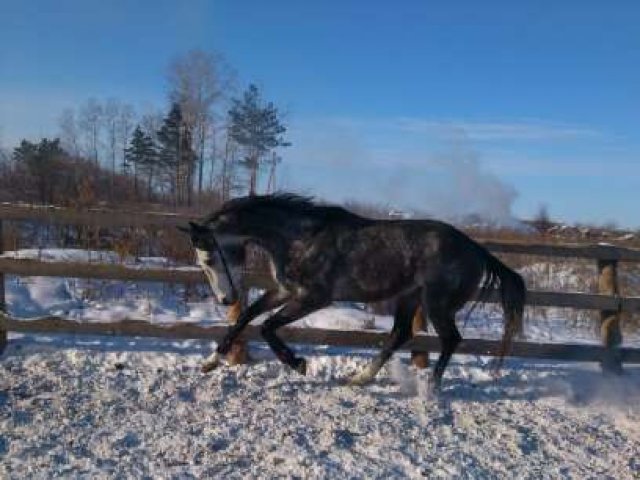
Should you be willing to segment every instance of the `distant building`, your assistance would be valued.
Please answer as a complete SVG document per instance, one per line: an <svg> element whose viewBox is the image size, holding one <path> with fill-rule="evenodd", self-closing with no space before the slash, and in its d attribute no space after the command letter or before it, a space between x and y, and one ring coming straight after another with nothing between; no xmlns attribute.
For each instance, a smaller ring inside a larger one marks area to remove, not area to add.
<svg viewBox="0 0 640 480"><path fill-rule="evenodd" d="M407 212L397 209L393 209L388 212L388 217L391 219L410 219L414 217L414 214L411 212Z"/></svg>

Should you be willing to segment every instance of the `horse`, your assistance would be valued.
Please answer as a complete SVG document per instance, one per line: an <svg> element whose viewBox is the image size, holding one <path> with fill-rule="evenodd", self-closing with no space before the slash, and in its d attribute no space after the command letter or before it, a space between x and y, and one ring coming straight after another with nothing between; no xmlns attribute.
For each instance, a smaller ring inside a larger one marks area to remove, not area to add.
<svg viewBox="0 0 640 480"><path fill-rule="evenodd" d="M419 306L432 323L441 343L441 351L432 373L433 388L439 390L446 366L462 339L455 322L455 314L470 300L480 302L497 287L505 318L499 362L509 350L514 335L521 327L526 288L522 277L503 263L485 248L451 225L437 220L399 219L379 220L362 217L341 207L317 203L311 198L288 193L267 194L230 199L222 207L199 222L191 222L181 229L190 235L198 263L204 272L218 302L229 305L238 301L242 294L241 282L247 244L257 246L266 253L273 285L243 311L202 367L205 372L217 367L222 356L228 353L234 340L251 321L265 312L274 311L261 325L261 334L279 360L301 374L306 374L307 361L297 356L277 335L277 329L338 301L370 303L393 298L396 303L393 326L378 355L360 372L351 378L351 385L363 385L370 382L395 351L412 337L411 320Z"/></svg>

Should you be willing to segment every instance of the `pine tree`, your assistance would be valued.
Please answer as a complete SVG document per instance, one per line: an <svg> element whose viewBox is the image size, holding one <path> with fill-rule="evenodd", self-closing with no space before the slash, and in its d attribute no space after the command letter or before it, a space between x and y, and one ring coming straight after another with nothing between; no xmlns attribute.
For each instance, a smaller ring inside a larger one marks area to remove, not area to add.
<svg viewBox="0 0 640 480"><path fill-rule="evenodd" d="M184 122L180 105L175 102L157 134L159 145L158 155L159 163L169 175L171 192L177 206L184 203L191 204L193 177L196 156L193 150L191 132Z"/></svg>
<svg viewBox="0 0 640 480"><path fill-rule="evenodd" d="M138 195L138 174L145 174L147 182L147 198L151 198L153 187L153 178L154 174L157 169L157 154L154 143L152 138L141 129L139 124L134 131L130 142L130 146L125 149L125 164L126 168L133 168L135 194Z"/></svg>
<svg viewBox="0 0 640 480"><path fill-rule="evenodd" d="M271 102L264 104L259 91L255 85L251 84L245 92L242 99L232 99L232 107L229 111L229 134L233 141L245 149L245 157L241 164L249 171L250 180L249 193L253 195L256 191L259 169L266 153L278 147L291 145L282 136L287 130L280 120L280 114L275 106Z"/></svg>

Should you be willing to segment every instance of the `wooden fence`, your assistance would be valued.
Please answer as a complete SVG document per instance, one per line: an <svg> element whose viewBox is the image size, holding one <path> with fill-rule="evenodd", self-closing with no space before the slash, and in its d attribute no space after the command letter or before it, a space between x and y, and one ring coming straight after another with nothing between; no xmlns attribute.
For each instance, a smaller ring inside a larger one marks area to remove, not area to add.
<svg viewBox="0 0 640 480"><path fill-rule="evenodd" d="M511 355L580 360L601 360L605 369L620 370L622 362L640 362L640 350L621 349L620 313L640 313L640 297L624 297L620 295L617 278L618 262L640 262L640 251L606 245L563 245L501 242L480 240L487 248L496 253L578 258L595 260L598 268L598 294L537 291L528 291L527 305L550 307L549 306L596 310L600 311L603 346L563 345L517 342ZM119 280L150 281L191 284L206 282L201 271L195 267L173 268L139 268L127 265L44 261L0 258L0 308L4 309L4 275L33 276L49 276ZM184 224L192 218L178 215L149 212L134 213L96 209L78 211L54 207L41 207L0 204L0 235L3 221L34 221L43 223L100 227L144 227L148 226L170 228ZM170 336L196 338L218 338L223 330L219 327L203 328L186 325L178 325L168 328L131 320L120 323L79 323L52 318L35 321L20 321L3 315L0 319L0 351L6 339L6 330L107 334L125 334L149 336ZM385 334L372 332L336 332L328 330L283 328L283 337L304 343L372 347L380 344ZM498 349L497 342L469 338L460 349L465 352L490 355ZM414 351L428 352L437 349L437 340L424 334L405 346ZM269 286L269 278L259 272L248 272L247 284L263 288ZM249 329L245 339L256 339L256 329ZM491 302L499 301L495 291L486 301Z"/></svg>

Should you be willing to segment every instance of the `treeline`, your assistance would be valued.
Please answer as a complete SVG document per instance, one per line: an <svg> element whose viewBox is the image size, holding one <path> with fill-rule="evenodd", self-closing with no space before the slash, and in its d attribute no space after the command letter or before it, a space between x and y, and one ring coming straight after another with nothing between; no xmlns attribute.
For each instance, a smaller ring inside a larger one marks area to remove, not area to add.
<svg viewBox="0 0 640 480"><path fill-rule="evenodd" d="M197 205L214 196L216 201L223 201L234 195L275 190L276 168L280 160L276 149L290 145L285 138L286 130L281 113L273 103L263 100L260 90L252 84L238 97L234 96L235 82L231 70L221 57L195 49L173 60L167 69L168 100L166 108L137 113L131 105L115 99L100 101L91 98L78 108L69 108L61 113L57 134L35 141L24 139L10 151L1 156L1 200L64 204L83 204L93 202L149 202L169 204L176 207Z"/></svg>

